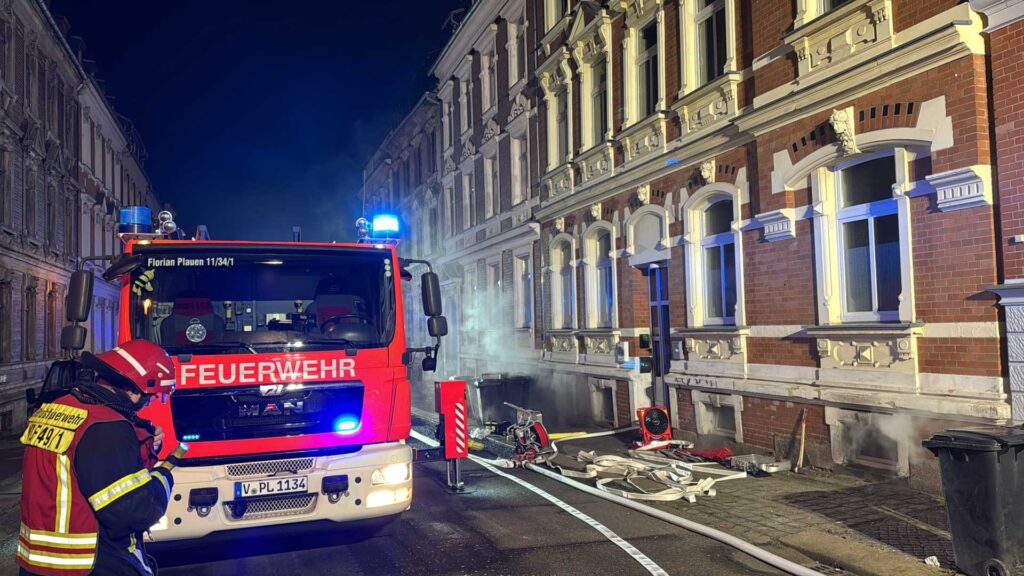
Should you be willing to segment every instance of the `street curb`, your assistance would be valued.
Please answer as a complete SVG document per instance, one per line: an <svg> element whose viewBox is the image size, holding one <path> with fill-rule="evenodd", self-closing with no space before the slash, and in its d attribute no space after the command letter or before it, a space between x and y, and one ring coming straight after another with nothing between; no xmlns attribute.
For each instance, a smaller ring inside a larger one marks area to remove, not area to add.
<svg viewBox="0 0 1024 576"><path fill-rule="evenodd" d="M806 531L780 538L781 543L794 549L817 561L838 567L861 576L891 576L895 574L902 576L945 576L952 573L946 570L929 566L922 561L901 554L883 553L876 547L816 531Z"/></svg>

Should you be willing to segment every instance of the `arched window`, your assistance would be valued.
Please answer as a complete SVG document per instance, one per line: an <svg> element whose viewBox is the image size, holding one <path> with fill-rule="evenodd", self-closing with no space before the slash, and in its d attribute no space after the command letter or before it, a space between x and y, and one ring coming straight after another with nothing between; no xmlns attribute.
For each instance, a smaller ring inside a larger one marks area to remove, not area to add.
<svg viewBox="0 0 1024 576"><path fill-rule="evenodd" d="M574 312L575 304L573 274L573 250L571 240L565 239L555 244L551 251L553 329L574 329Z"/></svg>
<svg viewBox="0 0 1024 576"><path fill-rule="evenodd" d="M735 311L737 298L736 265L736 254L734 237L731 227L733 216L733 201L729 199L721 199L710 204L703 210L702 221L702 263L704 279L705 324L731 324L735 322Z"/></svg>
<svg viewBox="0 0 1024 576"><path fill-rule="evenodd" d="M585 245L586 255L587 326L591 328L608 328L613 327L615 294L612 251L613 247L611 230L601 226L587 236Z"/></svg>

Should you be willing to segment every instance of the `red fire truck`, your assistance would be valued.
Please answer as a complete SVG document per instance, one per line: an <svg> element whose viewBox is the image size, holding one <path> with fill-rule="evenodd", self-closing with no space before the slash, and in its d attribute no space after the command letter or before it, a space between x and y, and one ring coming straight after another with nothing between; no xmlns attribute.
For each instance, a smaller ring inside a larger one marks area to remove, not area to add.
<svg viewBox="0 0 1024 576"><path fill-rule="evenodd" d="M118 341L144 337L167 349L176 364L176 385L172 391L154 382L155 400L140 414L165 430L164 457L181 442L190 448L175 473L174 491L166 516L149 532L155 542L191 539L235 529L321 520L340 522L394 517L410 507L413 451L404 443L410 431L410 384L406 369L415 352L424 354L423 368L432 371L441 337L448 331L441 312L438 280L426 262L399 259L393 244L370 236L352 244L173 240L135 234L104 276L121 280ZM433 346L409 348L406 340L401 279L412 279L408 269L414 261L428 268L422 276L424 310ZM73 292L68 304L87 297Z"/></svg>

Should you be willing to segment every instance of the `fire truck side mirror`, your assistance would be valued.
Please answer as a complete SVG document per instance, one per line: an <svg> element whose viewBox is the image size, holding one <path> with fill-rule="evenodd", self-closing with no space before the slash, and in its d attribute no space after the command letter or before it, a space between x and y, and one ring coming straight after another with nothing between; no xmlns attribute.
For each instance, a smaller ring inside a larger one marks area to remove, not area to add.
<svg viewBox="0 0 1024 576"><path fill-rule="evenodd" d="M446 319L444 316L435 316L427 319L427 323L428 333L433 337L442 337L448 335L448 327Z"/></svg>
<svg viewBox="0 0 1024 576"><path fill-rule="evenodd" d="M439 279L436 273L432 272L426 272L421 276L423 309L426 316L433 318L438 317L442 315L442 300Z"/></svg>
<svg viewBox="0 0 1024 576"><path fill-rule="evenodd" d="M142 264L142 257L138 255L123 254L114 260L110 267L103 272L103 278L109 282L120 276L136 269Z"/></svg>
<svg viewBox="0 0 1024 576"><path fill-rule="evenodd" d="M89 271L80 270L73 273L71 277L68 293L66 300L66 319L70 322L85 322L88 318L92 303L94 275Z"/></svg>
<svg viewBox="0 0 1024 576"><path fill-rule="evenodd" d="M422 361L422 371L427 372L434 372L436 369L437 362L435 357L425 357Z"/></svg>

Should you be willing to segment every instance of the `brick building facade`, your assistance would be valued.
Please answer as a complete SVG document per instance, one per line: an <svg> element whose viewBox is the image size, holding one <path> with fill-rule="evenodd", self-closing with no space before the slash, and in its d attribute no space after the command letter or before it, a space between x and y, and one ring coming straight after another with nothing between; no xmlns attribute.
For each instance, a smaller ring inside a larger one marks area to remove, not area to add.
<svg viewBox="0 0 1024 576"><path fill-rule="evenodd" d="M24 390L40 384L51 361L60 356L59 335L64 321L64 300L71 274L80 256L111 254L119 249L114 226L118 208L130 200L116 180L134 182L135 200L154 206L158 203L144 175L125 120L113 111L97 86L95 79L82 68L80 57L66 41L67 22L51 15L42 0L20 0L0 3L0 175L0 433L17 431L25 421ZM91 319L89 348L112 345L116 302L109 285L98 279L96 308ZM96 145L111 161L101 183L90 177L90 109L93 118L103 116L104 127Z"/></svg>
<svg viewBox="0 0 1024 576"><path fill-rule="evenodd" d="M416 240L406 247L439 262L456 328L442 372L476 377L526 375L533 378L531 402L559 421L625 424L643 404L666 403L681 431L713 443L736 443L791 455L800 418L807 417L809 458L814 465L846 464L878 468L927 483L934 479L934 461L919 445L934 430L958 424L1008 421L1012 412L1002 311L993 290L1020 255L1008 255L1001 228L1019 227L1019 217L1004 208L1017 171L1004 172L1020 153L1014 126L993 129L1008 105L1016 113L1018 48L996 45L996 34L1014 35L1014 27L987 30L984 7L954 0L618 0L477 0L434 65L440 121L433 157L440 184L426 196L391 179L392 188L366 187L366 198L397 197L407 223L440 240L425 250ZM639 374L627 360L652 355L653 374ZM436 217L415 208L427 198L436 199Z"/></svg>

